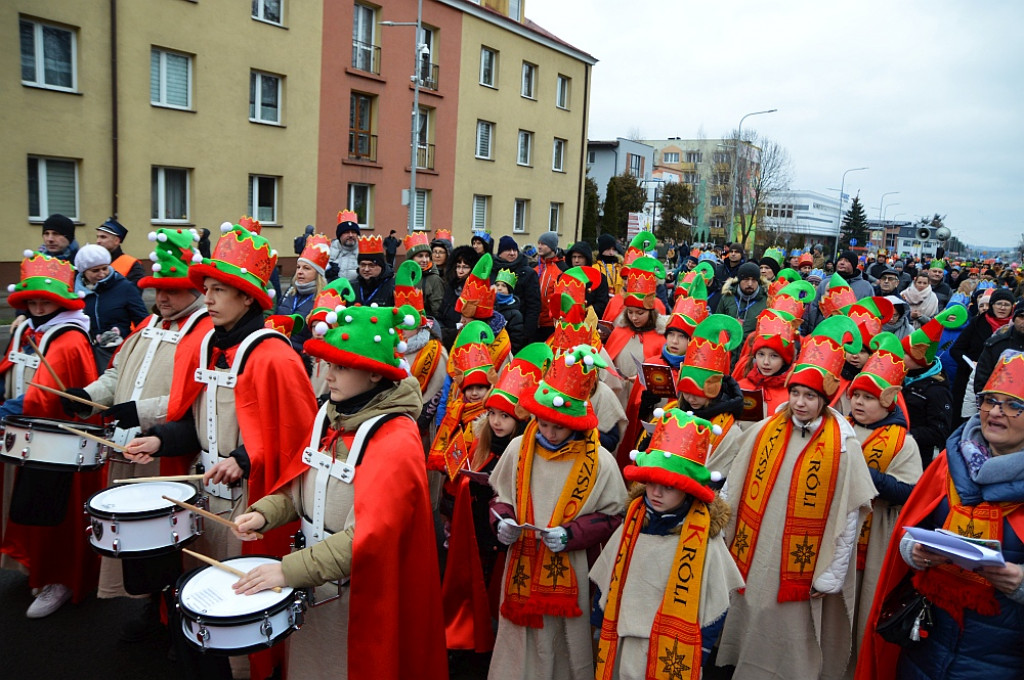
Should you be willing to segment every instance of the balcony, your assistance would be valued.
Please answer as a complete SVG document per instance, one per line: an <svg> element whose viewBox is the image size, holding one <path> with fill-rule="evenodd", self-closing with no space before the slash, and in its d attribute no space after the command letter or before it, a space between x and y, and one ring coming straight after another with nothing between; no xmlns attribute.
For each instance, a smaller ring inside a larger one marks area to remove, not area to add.
<svg viewBox="0 0 1024 680"><path fill-rule="evenodd" d="M380 47L359 41L353 40L352 65L354 69L367 72L380 76Z"/></svg>
<svg viewBox="0 0 1024 680"><path fill-rule="evenodd" d="M439 66L436 64L424 63L420 64L419 83L420 87L433 91L438 91Z"/></svg>
<svg viewBox="0 0 1024 680"><path fill-rule="evenodd" d="M350 130L349 135L349 150L348 155L349 159L371 162L376 162L377 158L377 135L370 134L364 131L354 130Z"/></svg>
<svg viewBox="0 0 1024 680"><path fill-rule="evenodd" d="M416 165L417 169L434 170L434 162L435 144L419 144L417 147L417 156Z"/></svg>

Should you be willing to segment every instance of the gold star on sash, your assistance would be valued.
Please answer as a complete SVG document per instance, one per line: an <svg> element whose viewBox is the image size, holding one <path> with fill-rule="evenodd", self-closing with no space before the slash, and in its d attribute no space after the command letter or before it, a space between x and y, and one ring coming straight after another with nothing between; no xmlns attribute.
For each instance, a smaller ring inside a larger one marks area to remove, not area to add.
<svg viewBox="0 0 1024 680"><path fill-rule="evenodd" d="M956 529L958 534L967 538L982 538L983 532L975 530L974 518L971 518L965 527Z"/></svg>
<svg viewBox="0 0 1024 680"><path fill-rule="evenodd" d="M816 552L813 545L808 542L808 536L806 533L802 544L797 544L795 550L790 553L796 563L800 565L801 574L804 570L805 566L813 563Z"/></svg>
<svg viewBox="0 0 1024 680"><path fill-rule="evenodd" d="M559 555L553 554L549 562L543 566L547 572L548 576L551 580L553 585L557 585L558 581L568 570L568 565L565 564Z"/></svg>
<svg viewBox="0 0 1024 680"><path fill-rule="evenodd" d="M526 585L529 579L526 573L525 567L521 562L517 567L512 577L512 581L515 585L517 589L517 592L521 592L522 588Z"/></svg>
<svg viewBox="0 0 1024 680"><path fill-rule="evenodd" d="M665 647L665 656L658 657L664 665L662 671L671 680L683 680L687 671L691 670L691 667L685 664L685 654L678 653L678 641L673 641L672 648Z"/></svg>
<svg viewBox="0 0 1024 680"><path fill-rule="evenodd" d="M748 534L745 526L739 530L734 540L733 546L738 557L749 547Z"/></svg>

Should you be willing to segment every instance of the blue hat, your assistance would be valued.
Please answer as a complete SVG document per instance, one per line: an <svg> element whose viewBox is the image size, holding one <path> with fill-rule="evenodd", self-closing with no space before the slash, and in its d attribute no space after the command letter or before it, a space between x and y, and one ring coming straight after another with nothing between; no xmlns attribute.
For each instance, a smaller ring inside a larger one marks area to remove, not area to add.
<svg viewBox="0 0 1024 680"><path fill-rule="evenodd" d="M97 231L101 231L109 233L124 241L129 231L113 217L109 217L102 225L97 228Z"/></svg>
<svg viewBox="0 0 1024 680"><path fill-rule="evenodd" d="M493 238L489 232L484 230L475 230L472 232L472 236L471 240L475 239L479 239L485 243L489 244L493 242Z"/></svg>

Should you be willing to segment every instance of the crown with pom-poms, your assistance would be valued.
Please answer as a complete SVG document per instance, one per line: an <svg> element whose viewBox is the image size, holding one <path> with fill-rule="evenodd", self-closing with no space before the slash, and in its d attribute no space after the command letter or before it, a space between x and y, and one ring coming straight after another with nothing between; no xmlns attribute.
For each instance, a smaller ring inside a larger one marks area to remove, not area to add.
<svg viewBox="0 0 1024 680"><path fill-rule="evenodd" d="M902 339L902 344L905 354L911 357L918 363L929 366L934 360L941 337L944 329L956 329L967 323L968 313L963 305L954 305L937 313L935 317Z"/></svg>
<svg viewBox="0 0 1024 680"><path fill-rule="evenodd" d="M407 260L397 269L395 276L394 299L397 307L405 304L413 306L420 313L423 325L427 323L424 308L424 296L423 291L418 285L424 275L421 268L415 261Z"/></svg>
<svg viewBox="0 0 1024 680"><path fill-rule="evenodd" d="M589 400L599 377L599 370L609 365L593 346L579 345L555 359L534 391L520 397L524 409L538 418L575 430L588 430L598 425L598 419Z"/></svg>
<svg viewBox="0 0 1024 680"><path fill-rule="evenodd" d="M801 385L814 390L830 398L834 395L840 384L840 375L845 361L846 353L856 354L860 351L862 344L859 330L854 322L846 316L836 315L824 320L816 327L811 335L803 338L800 352L786 381L786 386Z"/></svg>
<svg viewBox="0 0 1024 680"><path fill-rule="evenodd" d="M656 293L659 280L663 280L665 276L665 269L661 262L653 258L644 256L634 260L628 270L623 294L625 306L650 310L654 308L657 297Z"/></svg>
<svg viewBox="0 0 1024 680"><path fill-rule="evenodd" d="M336 327L328 329L322 339L314 338L306 341L303 347L307 354L337 365L369 371L396 381L408 376L406 365L402 358L406 343L400 339L399 331L418 328L420 315L413 307L406 305L401 307L347 307L337 313Z"/></svg>
<svg viewBox="0 0 1024 680"><path fill-rule="evenodd" d="M824 317L829 317L841 312L844 308L856 302L857 298L849 284L839 273L834 273L830 279L827 287L819 302L819 309Z"/></svg>
<svg viewBox="0 0 1024 680"><path fill-rule="evenodd" d="M20 279L18 283L8 286L8 304L16 308L25 308L27 301L34 299L44 299L52 301L65 310L81 310L84 306L83 297L76 293L74 286L76 272L71 263L47 255L26 250L20 266Z"/></svg>
<svg viewBox="0 0 1024 680"><path fill-rule="evenodd" d="M403 243L407 251L407 255L410 259L415 255L421 252L425 252L430 253L429 239L427 233L423 231L413 231L404 238Z"/></svg>
<svg viewBox="0 0 1024 680"><path fill-rule="evenodd" d="M856 323L861 333L862 343L865 348L870 347L873 338L882 332L882 327L891 320L894 314L894 307L891 301L883 297L876 297L863 298L846 309L844 313Z"/></svg>
<svg viewBox="0 0 1024 680"><path fill-rule="evenodd" d="M321 276L323 276L329 263L330 249L330 238L323 234L311 234L307 238L298 260L304 261L314 267Z"/></svg>
<svg viewBox="0 0 1024 680"><path fill-rule="evenodd" d="M307 325L311 328L314 337L323 337L326 332L337 323L337 314L355 302L356 296L355 290L347 279L340 278L328 284L315 296L312 310L306 319Z"/></svg>
<svg viewBox="0 0 1024 680"><path fill-rule="evenodd" d="M1024 401L1024 353L1013 350L1004 350L996 362L992 374L979 394L994 393L1003 394L1012 398Z"/></svg>
<svg viewBox="0 0 1024 680"><path fill-rule="evenodd" d="M707 290L703 277L698 275L690 283L688 292L684 295L677 297L665 330L675 330L685 333L688 337L692 337L695 327L708 317L709 311L707 301Z"/></svg>
<svg viewBox="0 0 1024 680"><path fill-rule="evenodd" d="M292 314L290 315L278 314L267 316L264 322L264 327L273 330L277 331L291 339L295 333L301 332L305 327L305 321L301 314Z"/></svg>
<svg viewBox="0 0 1024 680"><path fill-rule="evenodd" d="M242 218L239 224L233 225L227 222L221 225L222 236L218 241L210 258L204 258L190 267L188 274L191 281L198 289L204 289L204 279L209 277L236 288L253 298L262 309L267 310L273 308L273 290L269 285L269 280L277 261L277 251L271 248L269 241L259 234L259 223L251 218ZM255 228L249 229L245 225Z"/></svg>
<svg viewBox="0 0 1024 680"><path fill-rule="evenodd" d="M706 466L707 459L714 436L721 434L721 428L704 419L696 417L676 407L665 411L655 409L655 428L646 452L634 451L629 454L634 464L626 466L623 472L627 480L644 483L653 483L679 489L706 503L710 503L714 498L715 493L710 483L722 481L722 474L715 472L709 472Z"/></svg>
<svg viewBox="0 0 1024 680"><path fill-rule="evenodd" d="M788 313L767 309L757 316L755 329L753 334L754 338L751 348L751 353L756 353L758 349L764 348L772 350L781 356L786 364L792 363L795 351L795 342L797 335L794 325L794 317Z"/></svg>
<svg viewBox="0 0 1024 680"><path fill-rule="evenodd" d="M199 289L187 274L192 263L203 261L197 247L199 236L195 229L173 228L161 228L149 233L147 238L154 243L154 250L149 256L152 263L152 274L139 280L138 287L168 290L194 290Z"/></svg>
<svg viewBox="0 0 1024 680"><path fill-rule="evenodd" d="M527 420L529 415L519 403L522 396L535 390L544 373L550 366L554 358L552 350L545 343L537 342L525 346L517 353L501 372L492 390L485 401L485 408L501 410L520 420Z"/></svg>
<svg viewBox="0 0 1024 680"><path fill-rule="evenodd" d="M881 332L872 338L869 346L873 352L859 373L854 377L849 386L848 393L852 395L855 390L862 390L876 397L884 407L891 410L894 406L907 372L907 368L903 358L903 349L899 340L893 333Z"/></svg>
<svg viewBox="0 0 1024 680"><path fill-rule="evenodd" d="M465 281L461 292L455 304L455 311L465 317L477 319L486 319L493 316L496 291L490 281L493 265L493 257L488 253L484 253L474 266L470 274Z"/></svg>
<svg viewBox="0 0 1024 680"><path fill-rule="evenodd" d="M447 370L453 381L463 389L475 385L490 386L496 381L497 377L488 347L494 340L494 335L488 324L482 321L471 321L462 328L456 338L449 355Z"/></svg>
<svg viewBox="0 0 1024 680"><path fill-rule="evenodd" d="M578 266L569 269L561 275L555 285L554 293L548 298L547 302L551 318L575 324L580 323L586 318L587 312L586 294L601 284L601 273L591 266Z"/></svg>
<svg viewBox="0 0 1024 680"><path fill-rule="evenodd" d="M692 338L687 347L684 362L680 365L676 388L678 392L714 399L720 393L723 376L730 372L730 353L742 343L743 335L742 326L736 318L721 314L714 314L703 320L695 327Z"/></svg>
<svg viewBox="0 0 1024 680"><path fill-rule="evenodd" d="M435 240L443 240L448 241L451 245L453 242L452 233L450 229L437 229L435 232Z"/></svg>

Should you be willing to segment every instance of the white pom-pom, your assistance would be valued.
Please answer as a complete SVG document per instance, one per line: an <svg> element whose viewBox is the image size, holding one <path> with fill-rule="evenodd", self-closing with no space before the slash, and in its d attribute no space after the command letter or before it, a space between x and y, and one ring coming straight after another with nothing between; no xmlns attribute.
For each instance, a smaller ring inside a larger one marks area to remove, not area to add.
<svg viewBox="0 0 1024 680"><path fill-rule="evenodd" d="M201 263L203 259L202 253L196 252L193 256L191 261L194 263Z"/></svg>
<svg viewBox="0 0 1024 680"><path fill-rule="evenodd" d="M48 284L52 283L52 279L50 278L45 278L44 281L44 283Z"/></svg>
<svg viewBox="0 0 1024 680"><path fill-rule="evenodd" d="M629 456L630 460L635 462L637 458L640 453L640 451L636 449L634 449L629 452Z"/></svg>
<svg viewBox="0 0 1024 680"><path fill-rule="evenodd" d="M84 299L84 298L86 295L85 291L78 291L77 294L78 297Z"/></svg>
<svg viewBox="0 0 1024 680"><path fill-rule="evenodd" d="M407 326L412 326L415 322L415 318L410 314L406 314L403 318L403 324Z"/></svg>
<svg viewBox="0 0 1024 680"><path fill-rule="evenodd" d="M157 262L158 258L157 253L152 251L149 255L149 259L153 262Z"/></svg>
<svg viewBox="0 0 1024 680"><path fill-rule="evenodd" d="M157 240L157 233L158 232L152 231L147 234L147 236L148 240L154 242Z"/></svg>
<svg viewBox="0 0 1024 680"><path fill-rule="evenodd" d="M712 471L710 474L710 480L715 483L720 482L723 478L721 472L717 471Z"/></svg>
<svg viewBox="0 0 1024 680"><path fill-rule="evenodd" d="M568 354L565 358L565 365L567 366L571 366L575 364L576 362L576 358L573 354Z"/></svg>
<svg viewBox="0 0 1024 680"><path fill-rule="evenodd" d="M393 328L389 328L388 331L389 335L395 335L395 329Z"/></svg>
<svg viewBox="0 0 1024 680"><path fill-rule="evenodd" d="M672 454L668 451L664 451L663 454L666 459L671 458L672 456Z"/></svg>
<svg viewBox="0 0 1024 680"><path fill-rule="evenodd" d="M220 231L223 233L230 231L233 227L233 226L230 222L224 221L220 226Z"/></svg>
<svg viewBox="0 0 1024 680"><path fill-rule="evenodd" d="M316 335L320 336L324 336L329 329L328 324L323 321L318 321L314 327L314 331Z"/></svg>
<svg viewBox="0 0 1024 680"><path fill-rule="evenodd" d="M589 355L585 355L583 359L583 363L587 366L589 367L594 365L594 361L593 356Z"/></svg>
<svg viewBox="0 0 1024 680"><path fill-rule="evenodd" d="M344 321L347 323L351 323L353 322L353 318L351 315L347 315L344 317Z"/></svg>
<svg viewBox="0 0 1024 680"><path fill-rule="evenodd" d="M397 351L400 353L405 353L408 349L408 344L404 341L400 341L396 346Z"/></svg>
<svg viewBox="0 0 1024 680"><path fill-rule="evenodd" d="M564 404L564 398L560 396L555 396L552 400L552 404L556 407L562 407Z"/></svg>
<svg viewBox="0 0 1024 680"><path fill-rule="evenodd" d="M411 368L408 362L404 358L399 360L399 367L406 372L407 375L411 375Z"/></svg>
<svg viewBox="0 0 1024 680"><path fill-rule="evenodd" d="M370 307L373 308L377 308L379 307L378 303L374 303L376 302L372 303L371 303Z"/></svg>
<svg viewBox="0 0 1024 680"><path fill-rule="evenodd" d="M652 414L654 418L659 419L663 417L665 412L664 409L659 407L654 409Z"/></svg>
<svg viewBox="0 0 1024 680"><path fill-rule="evenodd" d="M337 313L331 312L325 315L325 320L327 324L333 324L337 323L338 318Z"/></svg>
<svg viewBox="0 0 1024 680"><path fill-rule="evenodd" d="M272 249L270 254L272 257L276 257L278 256L278 252L275 248L273 251Z"/></svg>
<svg viewBox="0 0 1024 680"><path fill-rule="evenodd" d="M7 288L9 293L14 293L16 289L16 284L10 284Z"/></svg>
<svg viewBox="0 0 1024 680"><path fill-rule="evenodd" d="M240 269L240 273L243 275L247 274L248 272L247 268L245 267L241 267Z"/></svg>
<svg viewBox="0 0 1024 680"><path fill-rule="evenodd" d="M380 343L382 339L383 338L379 335L375 335L374 338L373 337L375 343Z"/></svg>
<svg viewBox="0 0 1024 680"><path fill-rule="evenodd" d="M160 272L162 270L162 266L160 263L156 262L152 265L152 271L156 272Z"/></svg>
<svg viewBox="0 0 1024 680"><path fill-rule="evenodd" d="M687 412L686 410L686 414L692 416L694 415L692 410L688 410Z"/></svg>
<svg viewBox="0 0 1024 680"><path fill-rule="evenodd" d="M715 436L719 436L721 435L723 431L721 427L716 424L712 426L712 431Z"/></svg>
<svg viewBox="0 0 1024 680"><path fill-rule="evenodd" d="M276 290L272 288L269 288L267 292L269 297L273 300L276 296Z"/></svg>
<svg viewBox="0 0 1024 680"><path fill-rule="evenodd" d="M23 257L28 258L32 257L35 253L31 250L27 249L23 251Z"/></svg>
<svg viewBox="0 0 1024 680"><path fill-rule="evenodd" d="M165 242L169 239L168 238L167 234L162 232L157 234L157 241L161 242Z"/></svg>

